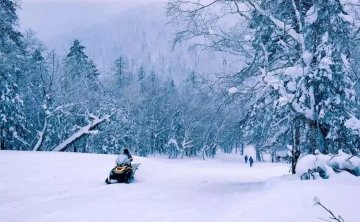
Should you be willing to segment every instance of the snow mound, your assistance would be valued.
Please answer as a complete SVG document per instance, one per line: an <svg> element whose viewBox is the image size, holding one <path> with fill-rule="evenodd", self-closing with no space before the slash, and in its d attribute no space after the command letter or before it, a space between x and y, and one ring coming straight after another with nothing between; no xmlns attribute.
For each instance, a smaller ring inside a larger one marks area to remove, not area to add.
<svg viewBox="0 0 360 222"><path fill-rule="evenodd" d="M266 162L271 162L272 161L272 157L271 154L267 153L266 153L262 155L262 160Z"/></svg>
<svg viewBox="0 0 360 222"><path fill-rule="evenodd" d="M296 169L297 174L299 175L301 179L316 179L320 177L326 179L332 176L335 172L340 173L338 172L346 171L356 176L360 176L360 158L356 156L349 155L340 150L338 155L325 155L318 152L316 155L310 154L305 156L301 158L297 164Z"/></svg>
<svg viewBox="0 0 360 222"><path fill-rule="evenodd" d="M359 176L360 176L360 158L356 156L353 156L343 152L344 151L340 150L338 155L336 155L329 160L328 164L337 172L344 171L344 170L349 172L354 175Z"/></svg>
<svg viewBox="0 0 360 222"><path fill-rule="evenodd" d="M296 169L297 174L300 175L301 180L302 179L316 179L320 177L324 179L325 179L329 178L332 173L333 175L333 171L331 167L327 166L326 162L329 158L328 156L324 155L314 155L310 154L301 158L297 164Z"/></svg>

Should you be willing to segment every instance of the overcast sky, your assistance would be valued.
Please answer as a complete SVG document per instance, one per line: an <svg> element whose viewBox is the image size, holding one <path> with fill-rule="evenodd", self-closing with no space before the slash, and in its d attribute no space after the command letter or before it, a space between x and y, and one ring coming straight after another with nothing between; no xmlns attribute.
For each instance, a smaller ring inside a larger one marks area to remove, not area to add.
<svg viewBox="0 0 360 222"><path fill-rule="evenodd" d="M37 33L38 37L51 47L55 47L53 41L56 37L82 27L94 26L103 23L108 20L110 20L118 14L122 12L141 5L149 5L160 2L164 3L168 0L21 0L21 8L19 11L20 25L23 30L31 29Z"/></svg>
<svg viewBox="0 0 360 222"><path fill-rule="evenodd" d="M93 2L98 3L115 3L134 4L147 4L147 3L163 1L164 2L168 0L20 0L25 3L28 2L47 2L45 3L54 2L62 2L60 3L69 2L74 2L89 3Z"/></svg>

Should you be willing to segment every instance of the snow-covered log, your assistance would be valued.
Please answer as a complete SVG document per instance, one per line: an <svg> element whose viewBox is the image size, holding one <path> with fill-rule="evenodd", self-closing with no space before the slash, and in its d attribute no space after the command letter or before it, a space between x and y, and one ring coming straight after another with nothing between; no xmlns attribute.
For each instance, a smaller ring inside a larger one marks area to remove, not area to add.
<svg viewBox="0 0 360 222"><path fill-rule="evenodd" d="M89 117L93 119L89 124L83 127L60 144L54 148L51 150L55 152L61 151L59 152L64 151L72 144L81 138L86 135L91 134L96 132L94 129L99 125L104 122L109 121L110 117L115 113L111 113L113 114L102 116L104 117L100 118L92 114L89 114Z"/></svg>
<svg viewBox="0 0 360 222"><path fill-rule="evenodd" d="M49 133L48 129L51 124L48 123L51 122L51 118L62 115L66 112L65 109L75 106L77 104L72 103L68 103L59 105L55 107L52 107L48 105L51 98L49 94L48 96L45 91L44 93L44 97L46 97L46 100L45 100L43 105L42 106L44 115L45 115L43 122L43 127L41 131L38 131L37 136L37 141L35 145L33 146L32 151L36 151L40 150L43 145L45 141L45 136Z"/></svg>
<svg viewBox="0 0 360 222"><path fill-rule="evenodd" d="M41 146L43 144L45 133L47 129L48 123L47 124L47 120L45 117L43 128L41 132L38 132L38 140L34 147L33 146L33 151L37 151Z"/></svg>

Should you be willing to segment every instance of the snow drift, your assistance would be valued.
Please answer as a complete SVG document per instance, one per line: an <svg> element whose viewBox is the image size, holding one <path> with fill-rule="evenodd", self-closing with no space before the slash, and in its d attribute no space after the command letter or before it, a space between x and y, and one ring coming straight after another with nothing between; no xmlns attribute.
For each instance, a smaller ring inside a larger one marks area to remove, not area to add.
<svg viewBox="0 0 360 222"><path fill-rule="evenodd" d="M326 155L316 152L316 155L311 154L303 156L299 161L296 167L296 171L298 175L299 175L301 179L315 179L320 177L326 179L333 175L335 172L337 173L345 171L350 173L356 176L360 176L360 159L359 157L347 154L340 150L337 155Z"/></svg>
<svg viewBox="0 0 360 222"><path fill-rule="evenodd" d="M328 180L300 181L297 176L289 175L289 165L265 163L257 163L251 168L243 162L243 156L220 154L213 160L171 160L164 158L143 158L134 156L134 162L142 162L141 167L137 173L134 183L106 185L104 181L114 163L116 156L73 153L0 151L0 222L48 222L98 222L102 221L111 222L126 221L147 222L151 221L186 222L202 221L215 222L231 222L235 221L258 222L263 221L290 222L318 221L317 217L328 217L325 211L312 205L314 196L318 196L329 208L341 214L346 221L358 221L359 217L356 206L360 197L360 178L343 174L336 174ZM120 215L121 210L127 213Z"/></svg>

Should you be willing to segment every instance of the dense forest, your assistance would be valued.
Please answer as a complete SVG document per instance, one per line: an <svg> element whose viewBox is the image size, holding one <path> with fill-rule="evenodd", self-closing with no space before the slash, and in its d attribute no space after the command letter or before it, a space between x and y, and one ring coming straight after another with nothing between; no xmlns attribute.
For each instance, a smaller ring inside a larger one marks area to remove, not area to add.
<svg viewBox="0 0 360 222"><path fill-rule="evenodd" d="M106 153L118 153L126 146L138 155L165 154L172 158L187 156L213 156L219 148L231 151L240 138L236 138L238 125L225 105L228 99L221 96L221 90L206 78L194 72L184 73L186 81L177 82L158 73L149 67L134 67L126 55L120 55L113 63L111 71L102 78L94 62L86 54L86 47L77 39L69 43L69 48L66 56L62 57L52 50L48 50L32 32L19 33L17 11L18 5L13 1L1 1L1 25L5 31L1 33L1 72L1 149L87 152Z"/></svg>
<svg viewBox="0 0 360 222"><path fill-rule="evenodd" d="M360 68L357 62L360 57L359 44L359 5L347 0L305 0L301 1L289 0L180 1L174 0L168 3L167 12L169 19L178 29L174 39L174 46L185 41L202 50L219 51L240 58L245 64L233 73L198 73L194 71L183 74L185 81L175 81L167 76L172 75L156 72L162 67L144 66L134 66L126 55L119 54L108 73L100 73L96 65L86 53L86 47L79 39L69 42L68 53L64 57L49 49L31 32L19 32L17 10L19 6L16 1L0 0L0 150L63 151L105 153L119 153L124 147L141 156L160 154L166 155L170 158L195 157L213 157L219 149L225 152L241 151L246 144L255 144L258 160L262 160L264 155L270 155L273 161L277 160L277 152L287 150L294 163L300 155L314 153L318 150L323 153L336 153L340 150L358 156L360 148L360 125L358 73Z"/></svg>

